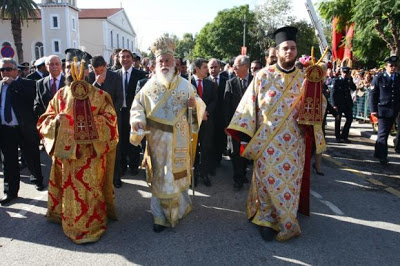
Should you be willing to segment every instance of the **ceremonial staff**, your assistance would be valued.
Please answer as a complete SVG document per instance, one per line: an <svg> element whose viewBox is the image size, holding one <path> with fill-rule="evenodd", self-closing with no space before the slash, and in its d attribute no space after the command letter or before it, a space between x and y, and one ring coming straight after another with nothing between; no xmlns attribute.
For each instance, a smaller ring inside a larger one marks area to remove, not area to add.
<svg viewBox="0 0 400 266"><path fill-rule="evenodd" d="M193 132L193 107L189 106L188 109L188 117L189 127L190 147L190 161L189 159L190 167L191 180L192 194L192 201L193 201L195 194L195 181L193 168L194 168L193 162L194 154L193 155L194 151L193 143L194 145ZM193 96L191 88L192 86L191 80L192 68L190 63L188 59L187 61L188 73L188 96L189 98Z"/></svg>

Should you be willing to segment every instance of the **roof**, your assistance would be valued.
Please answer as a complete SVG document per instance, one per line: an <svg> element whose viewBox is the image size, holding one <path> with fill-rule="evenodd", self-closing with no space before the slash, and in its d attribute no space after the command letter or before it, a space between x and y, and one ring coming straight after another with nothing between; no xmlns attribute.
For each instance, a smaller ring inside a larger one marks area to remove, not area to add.
<svg viewBox="0 0 400 266"><path fill-rule="evenodd" d="M107 9L80 9L79 15L79 19L105 19L117 13L122 10L124 9L122 8L109 8Z"/></svg>

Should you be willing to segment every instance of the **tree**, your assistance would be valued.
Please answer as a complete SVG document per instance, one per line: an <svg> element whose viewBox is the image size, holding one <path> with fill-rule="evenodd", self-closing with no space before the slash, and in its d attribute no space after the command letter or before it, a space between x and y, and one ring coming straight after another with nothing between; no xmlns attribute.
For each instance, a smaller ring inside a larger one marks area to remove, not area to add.
<svg viewBox="0 0 400 266"><path fill-rule="evenodd" d="M32 0L0 0L0 20L11 19L11 30L15 45L19 63L24 61L23 57L22 38L22 26L24 21L28 22L29 18L36 19L37 17L37 13L38 7L36 3Z"/></svg>
<svg viewBox="0 0 400 266"><path fill-rule="evenodd" d="M291 13L291 0L266 0L261 4L256 6L255 11L256 17L258 21L257 26L257 36L261 46L263 50L264 50L275 45L274 38L273 34L275 30L282 26L291 25L294 21L294 17L286 15Z"/></svg>
<svg viewBox="0 0 400 266"><path fill-rule="evenodd" d="M184 37L180 40L179 38L176 44L176 52L175 50L176 55L182 58L191 59L193 59L193 51L195 44L196 40L192 33L186 33L182 36Z"/></svg>
<svg viewBox="0 0 400 266"><path fill-rule="evenodd" d="M286 15L292 11L290 0L265 0L263 3L257 6L255 11L258 23L257 28L257 37L259 45L263 51L270 47L274 47L275 43L273 34L275 30L283 26L289 25L298 28L297 41L298 55L299 57L304 54L310 55L311 47L314 45L315 57L320 58L320 53L318 47L318 41L315 35L313 26L309 23L305 21L296 21L294 17Z"/></svg>
<svg viewBox="0 0 400 266"><path fill-rule="evenodd" d="M247 54L253 58L256 59L260 58L263 54L256 37L256 26L257 26L255 13L249 10L249 6L245 5L223 10L218 13L213 22L205 24L196 38L196 44L193 53L195 57L199 57L208 58L215 57L220 59L227 60L240 54L243 43L243 19L246 15L246 38Z"/></svg>
<svg viewBox="0 0 400 266"><path fill-rule="evenodd" d="M332 0L321 2L318 9L325 20L332 21L333 17L338 17L340 22L337 29L340 30L350 23L355 22L355 30L353 46L353 50L354 54L359 61L365 64L376 64L389 54L400 56L400 2L397 0L383 0L379 1L369 0Z"/></svg>

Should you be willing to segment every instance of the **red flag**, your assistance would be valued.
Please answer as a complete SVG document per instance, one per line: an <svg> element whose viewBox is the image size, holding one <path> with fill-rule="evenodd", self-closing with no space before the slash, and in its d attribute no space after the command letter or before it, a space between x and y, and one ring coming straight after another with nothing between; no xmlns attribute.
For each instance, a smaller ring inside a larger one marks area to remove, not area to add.
<svg viewBox="0 0 400 266"><path fill-rule="evenodd" d="M350 59L351 62L353 58L352 47L352 42L354 35L354 23L352 23L348 29L346 35L346 42L344 52L344 59Z"/></svg>
<svg viewBox="0 0 400 266"><path fill-rule="evenodd" d="M336 28L339 21L339 19L335 17L334 17L332 25L332 61L334 62L338 60L340 61L343 59L344 55L344 46L342 45L342 41L344 34L345 36L345 31L340 31L338 32Z"/></svg>

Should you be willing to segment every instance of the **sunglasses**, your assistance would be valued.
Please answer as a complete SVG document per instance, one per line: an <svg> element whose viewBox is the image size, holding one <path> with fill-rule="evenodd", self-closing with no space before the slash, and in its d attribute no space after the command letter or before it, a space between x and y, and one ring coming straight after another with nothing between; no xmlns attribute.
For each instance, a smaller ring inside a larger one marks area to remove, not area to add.
<svg viewBox="0 0 400 266"><path fill-rule="evenodd" d="M16 68L8 67L4 67L6 68L0 68L0 72L10 72L14 70L16 70Z"/></svg>

